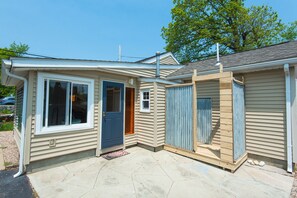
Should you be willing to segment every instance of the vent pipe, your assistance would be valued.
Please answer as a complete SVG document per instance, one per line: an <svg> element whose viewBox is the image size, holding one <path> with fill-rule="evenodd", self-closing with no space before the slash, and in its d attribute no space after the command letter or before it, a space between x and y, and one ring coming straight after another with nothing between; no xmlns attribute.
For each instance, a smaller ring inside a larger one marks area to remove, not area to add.
<svg viewBox="0 0 297 198"><path fill-rule="evenodd" d="M156 53L156 78L160 78L160 53L158 50Z"/></svg>
<svg viewBox="0 0 297 198"><path fill-rule="evenodd" d="M216 44L217 54L217 61L216 66L219 67L220 71L221 74L223 71L223 65L224 64L220 63L219 50L219 43Z"/></svg>

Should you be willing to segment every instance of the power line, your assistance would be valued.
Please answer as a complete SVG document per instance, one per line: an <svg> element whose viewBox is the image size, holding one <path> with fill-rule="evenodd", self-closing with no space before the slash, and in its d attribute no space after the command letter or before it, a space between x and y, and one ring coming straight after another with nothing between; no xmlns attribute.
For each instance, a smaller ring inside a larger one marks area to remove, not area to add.
<svg viewBox="0 0 297 198"><path fill-rule="evenodd" d="M129 56L123 56L123 54L121 57L128 58L141 59L146 58L148 57L143 57Z"/></svg>
<svg viewBox="0 0 297 198"><path fill-rule="evenodd" d="M27 53L26 52L22 53L11 50L0 48L0 50L1 50L13 53L19 54L32 56L44 58L49 58L54 59L56 58L42 55L35 54ZM8 55L6 54L1 54L4 55Z"/></svg>

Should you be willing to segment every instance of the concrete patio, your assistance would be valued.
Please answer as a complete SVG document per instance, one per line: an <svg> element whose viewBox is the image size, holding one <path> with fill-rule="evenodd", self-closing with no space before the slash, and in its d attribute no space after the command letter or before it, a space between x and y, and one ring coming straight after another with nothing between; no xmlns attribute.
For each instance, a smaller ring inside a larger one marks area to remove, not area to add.
<svg viewBox="0 0 297 198"><path fill-rule="evenodd" d="M294 177L286 175L285 171L273 167L267 166L262 169L245 164L234 174L228 172L221 169L165 151L162 151L154 153L138 147L134 147L126 150L131 154L109 161L101 158L92 158L34 173L28 175L33 186L41 198L46 197L116 197L222 197L289 197Z"/></svg>

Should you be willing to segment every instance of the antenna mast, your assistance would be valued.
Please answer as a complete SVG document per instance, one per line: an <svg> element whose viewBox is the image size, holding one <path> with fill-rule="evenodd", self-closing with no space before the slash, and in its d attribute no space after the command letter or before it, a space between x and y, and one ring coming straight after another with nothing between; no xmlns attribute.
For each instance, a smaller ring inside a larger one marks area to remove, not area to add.
<svg viewBox="0 0 297 198"><path fill-rule="evenodd" d="M118 52L118 61L122 61L122 50L121 45L119 45Z"/></svg>

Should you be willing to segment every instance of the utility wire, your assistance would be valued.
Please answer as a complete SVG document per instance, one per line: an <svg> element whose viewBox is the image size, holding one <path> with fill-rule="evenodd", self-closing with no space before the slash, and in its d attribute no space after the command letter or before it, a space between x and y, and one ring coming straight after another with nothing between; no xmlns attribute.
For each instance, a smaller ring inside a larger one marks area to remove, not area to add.
<svg viewBox="0 0 297 198"><path fill-rule="evenodd" d="M18 54L20 54L24 55L22 54L26 55L38 57L47 58L55 59L56 58L42 55L35 54L27 53L26 52L22 53L11 50L0 48L0 50L4 51ZM3 54L2 52L2 55L6 55L8 54Z"/></svg>
<svg viewBox="0 0 297 198"><path fill-rule="evenodd" d="M142 57L128 56L123 56L123 55L120 57L129 58L139 59L148 58L146 57Z"/></svg>

